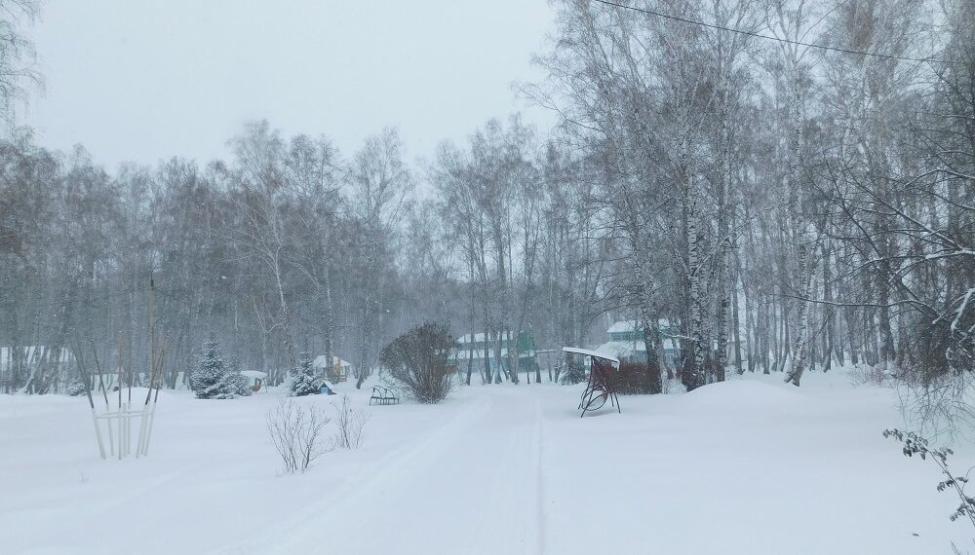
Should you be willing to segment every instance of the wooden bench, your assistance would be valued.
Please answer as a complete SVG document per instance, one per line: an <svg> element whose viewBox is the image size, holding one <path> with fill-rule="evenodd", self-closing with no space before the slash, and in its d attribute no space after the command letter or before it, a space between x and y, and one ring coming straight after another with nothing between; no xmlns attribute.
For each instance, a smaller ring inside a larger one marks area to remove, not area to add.
<svg viewBox="0 0 975 555"><path fill-rule="evenodd" d="M395 395L392 391L387 388L380 386L374 386L372 389L372 394L369 401L369 405L392 405L399 404L399 397Z"/></svg>

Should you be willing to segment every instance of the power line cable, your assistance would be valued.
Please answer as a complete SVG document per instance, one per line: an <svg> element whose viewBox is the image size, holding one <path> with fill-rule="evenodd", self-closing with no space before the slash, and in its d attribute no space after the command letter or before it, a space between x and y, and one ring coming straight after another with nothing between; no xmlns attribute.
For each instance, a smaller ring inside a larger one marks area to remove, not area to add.
<svg viewBox="0 0 975 555"><path fill-rule="evenodd" d="M920 58L871 52L849 49L799 41L795 41L774 36L705 22L665 13L645 8L616 3L609 0L591 0L604 5L629 10L657 17L687 24L700 26L749 36L774 41L785 44L789 44L848 54L868 56L887 59L925 63L940 63L947 64L951 62L932 58Z"/></svg>

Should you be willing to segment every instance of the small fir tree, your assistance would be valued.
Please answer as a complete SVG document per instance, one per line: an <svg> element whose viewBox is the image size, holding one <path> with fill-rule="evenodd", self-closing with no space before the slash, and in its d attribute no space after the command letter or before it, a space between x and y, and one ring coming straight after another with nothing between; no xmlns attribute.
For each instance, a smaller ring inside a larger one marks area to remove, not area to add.
<svg viewBox="0 0 975 555"><path fill-rule="evenodd" d="M289 371L290 394L293 396L301 396L319 393L323 384L323 380L314 369L311 357L307 354L303 354L299 365Z"/></svg>
<svg viewBox="0 0 975 555"><path fill-rule="evenodd" d="M85 385L80 377L75 377L67 386L66 393L71 396L78 396L82 395L86 393Z"/></svg>
<svg viewBox="0 0 975 555"><path fill-rule="evenodd" d="M249 396L253 391L248 379L244 377L241 372L242 368L239 359L235 357L231 362L229 372L226 379L228 386L236 390L238 396Z"/></svg>
<svg viewBox="0 0 975 555"><path fill-rule="evenodd" d="M566 370L560 375L560 382L564 385L571 385L580 383L586 380L586 372L582 360L575 356L570 356L566 366Z"/></svg>
<svg viewBox="0 0 975 555"><path fill-rule="evenodd" d="M195 393L197 398L206 399L225 399L234 398L239 395L248 395L250 391L245 378L241 375L240 371L228 366L221 357L215 341L208 341L205 346L205 355L191 372L191 386Z"/></svg>
<svg viewBox="0 0 975 555"><path fill-rule="evenodd" d="M225 376L225 384L228 390L233 391L235 396L249 396L252 392L249 382L242 374L239 368L232 366Z"/></svg>

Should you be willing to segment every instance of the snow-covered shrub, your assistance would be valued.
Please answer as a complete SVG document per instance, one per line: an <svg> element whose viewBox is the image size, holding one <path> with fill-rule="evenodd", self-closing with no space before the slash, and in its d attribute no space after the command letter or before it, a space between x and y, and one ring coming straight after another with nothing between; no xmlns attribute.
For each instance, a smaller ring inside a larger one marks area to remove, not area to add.
<svg viewBox="0 0 975 555"><path fill-rule="evenodd" d="M85 385L80 378L76 378L67 385L66 391L67 395L72 396L79 396L86 393L86 389Z"/></svg>
<svg viewBox="0 0 975 555"><path fill-rule="evenodd" d="M235 396L250 396L253 392L249 382L246 377L241 374L240 370L234 370L229 370L225 380L228 388L233 391Z"/></svg>
<svg viewBox="0 0 975 555"><path fill-rule="evenodd" d="M332 405L336 412L336 421L338 429L335 438L335 442L338 447L349 449L354 449L358 448L362 440L364 427L368 420L368 415L359 409L352 407L348 396L343 394L341 404L337 406L334 402Z"/></svg>
<svg viewBox="0 0 975 555"><path fill-rule="evenodd" d="M454 340L442 325L429 323L415 328L395 339L383 349L380 355L380 362L389 372L391 376L408 389L420 403L436 403L444 399L449 392L452 384L451 375L452 370L448 362L450 352L454 345Z"/></svg>
<svg viewBox="0 0 975 555"><path fill-rule="evenodd" d="M307 355L303 354L301 362L295 367L289 370L289 391L291 396L302 396L319 393L324 383L324 378L320 377L312 365L312 359Z"/></svg>
<svg viewBox="0 0 975 555"><path fill-rule="evenodd" d="M900 378L893 382L899 401L901 413L910 426L930 439L954 438L959 435L967 436L975 425L975 381L970 373L950 373L936 378L924 380Z"/></svg>
<svg viewBox="0 0 975 555"><path fill-rule="evenodd" d="M198 399L227 399L249 395L251 391L246 380L237 369L228 366L220 356L216 342L211 341L206 343L204 356L190 374L190 384Z"/></svg>
<svg viewBox="0 0 975 555"><path fill-rule="evenodd" d="M286 398L267 414L267 426L273 445L282 459L286 473L303 472L320 456L330 449L323 441L323 430L330 420L320 406L312 405L303 405Z"/></svg>
<svg viewBox="0 0 975 555"><path fill-rule="evenodd" d="M379 371L378 380L378 385L387 390L398 394L402 393L400 382L393 377L387 369L383 369Z"/></svg>
<svg viewBox="0 0 975 555"><path fill-rule="evenodd" d="M891 377L880 365L857 364L851 367L849 371L849 376L851 384L857 386L870 384L880 386L885 385Z"/></svg>
<svg viewBox="0 0 975 555"><path fill-rule="evenodd" d="M582 361L576 357L569 357L569 359L563 370L560 374L558 379L560 384L567 385L577 384L586 380L586 373Z"/></svg>
<svg viewBox="0 0 975 555"><path fill-rule="evenodd" d="M670 393L674 387L674 379L668 378L665 374L661 379L662 393L666 395Z"/></svg>

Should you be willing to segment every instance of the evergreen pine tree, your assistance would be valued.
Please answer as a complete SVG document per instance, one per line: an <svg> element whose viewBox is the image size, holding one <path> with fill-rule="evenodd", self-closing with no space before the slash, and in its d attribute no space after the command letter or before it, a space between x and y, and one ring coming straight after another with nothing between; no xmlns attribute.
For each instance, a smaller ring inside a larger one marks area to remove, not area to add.
<svg viewBox="0 0 975 555"><path fill-rule="evenodd" d="M75 377L67 386L66 393L71 396L79 396L86 393L85 384L81 381L81 378Z"/></svg>
<svg viewBox="0 0 975 555"><path fill-rule="evenodd" d="M570 385L580 383L586 380L586 373L582 362L578 360L575 360L575 357L571 357L567 364L566 371L560 376L560 383Z"/></svg>
<svg viewBox="0 0 975 555"><path fill-rule="evenodd" d="M228 366L220 356L216 341L208 341L205 346L205 355L191 372L190 382L197 398L206 399L226 399L249 394L246 381L239 371Z"/></svg>
<svg viewBox="0 0 975 555"><path fill-rule="evenodd" d="M317 373L313 367L311 357L303 352L300 364L289 371L290 392L292 396L301 396L319 393L324 381Z"/></svg>
<svg viewBox="0 0 975 555"><path fill-rule="evenodd" d="M226 381L229 388L233 389L240 396L249 396L253 391L248 380L241 374L241 365L239 359L235 358L230 363L229 371L226 377Z"/></svg>

